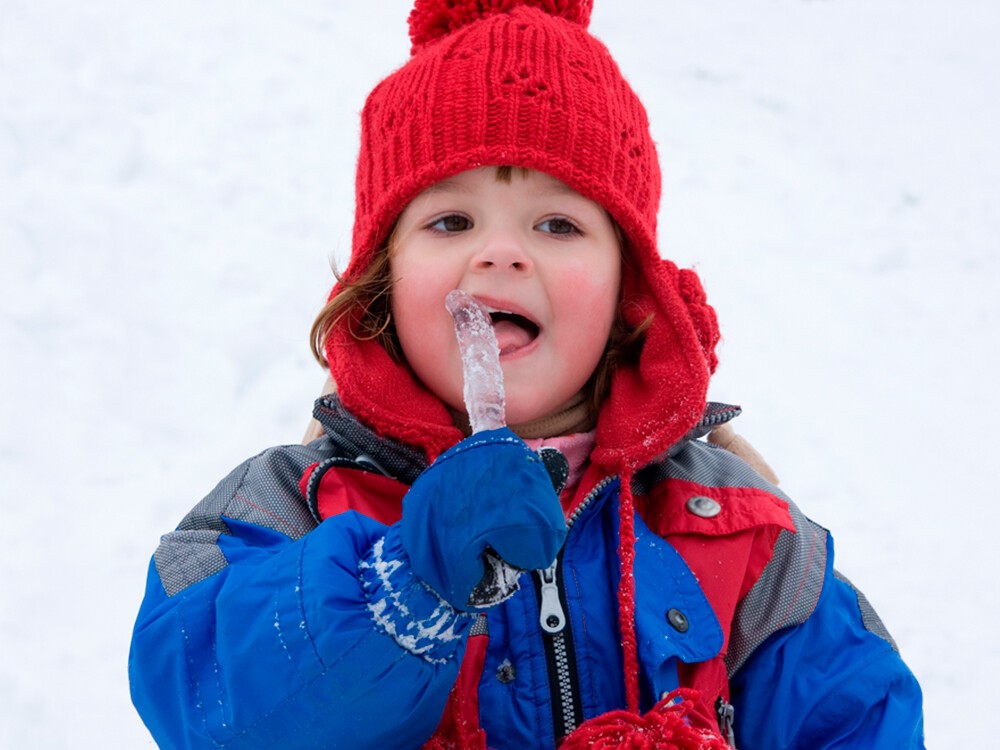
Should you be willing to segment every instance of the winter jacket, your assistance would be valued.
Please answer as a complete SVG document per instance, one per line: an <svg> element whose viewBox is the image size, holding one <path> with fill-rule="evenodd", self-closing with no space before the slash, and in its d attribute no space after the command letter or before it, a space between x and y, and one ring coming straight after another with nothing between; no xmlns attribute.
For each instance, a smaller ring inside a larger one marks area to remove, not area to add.
<svg viewBox="0 0 1000 750"><path fill-rule="evenodd" d="M133 701L161 748L350 748L420 748L435 732L465 747L552 749L564 734L588 718L625 706L617 607L620 479L590 468L570 508L569 535L553 569L521 575L519 592L484 615L458 613L413 575L398 539L401 497L427 464L425 452L368 430L333 396L319 400L315 414L327 433L309 445L273 448L245 462L221 482L161 543L151 563L146 594L135 628L129 665ZM923 748L920 689L868 601L833 568L833 537L739 459L698 439L711 426L732 417L737 411L712 406L697 429L631 477L635 504L635 616L643 711L676 686L694 686L700 694L690 720L732 731L741 750L852 748L866 750Z"/></svg>

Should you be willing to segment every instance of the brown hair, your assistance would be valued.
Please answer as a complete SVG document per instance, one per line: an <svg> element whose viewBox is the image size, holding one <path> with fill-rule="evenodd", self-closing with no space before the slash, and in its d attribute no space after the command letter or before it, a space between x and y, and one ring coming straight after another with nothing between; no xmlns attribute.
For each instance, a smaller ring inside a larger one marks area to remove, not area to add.
<svg viewBox="0 0 1000 750"><path fill-rule="evenodd" d="M322 309L313 324L310 333L310 344L313 355L323 367L328 367L325 352L326 342L332 330L342 321L346 321L351 336L358 341L375 340L384 347L395 362L402 363L404 359L391 317L391 292L393 282L390 269L391 246L393 241L393 231L385 245L374 254L371 264L354 280L347 280L334 268L334 272L339 288Z"/></svg>
<svg viewBox="0 0 1000 750"><path fill-rule="evenodd" d="M355 280L347 280L334 268L339 288L319 313L311 328L310 343L313 355L323 367L329 367L325 355L325 344L332 330L344 320L348 326L350 335L358 341L376 340L397 364L405 362L391 314L392 277L390 263L395 236L395 225L386 242L374 255L371 263ZM636 364L652 315L633 330L625 323L619 310L616 314L602 358L584 387L585 398L591 413L595 418L610 391L612 375L618 366ZM495 179L506 184L510 184L515 169L524 177L531 169L498 165ZM631 261L624 232L616 221L610 216L624 264Z"/></svg>

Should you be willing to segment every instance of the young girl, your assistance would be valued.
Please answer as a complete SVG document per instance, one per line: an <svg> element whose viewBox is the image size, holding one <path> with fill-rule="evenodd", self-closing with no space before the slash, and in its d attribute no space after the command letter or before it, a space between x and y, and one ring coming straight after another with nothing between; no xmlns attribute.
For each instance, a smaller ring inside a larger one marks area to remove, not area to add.
<svg viewBox="0 0 1000 750"><path fill-rule="evenodd" d="M659 169L644 110L604 47L587 32L590 2L418 0L410 18L413 57L373 90L363 111L353 255L314 328L315 347L328 363L337 391L318 400L314 413L324 433L308 445L273 448L245 462L220 483L156 549L129 663L133 701L162 748L725 748L923 748L920 690L865 597L833 569L832 537L743 461L698 439L740 411L705 401L719 330L696 275L659 258L656 241ZM508 427L470 434L462 358L444 297L454 288L467 292L490 317L500 353Z"/></svg>

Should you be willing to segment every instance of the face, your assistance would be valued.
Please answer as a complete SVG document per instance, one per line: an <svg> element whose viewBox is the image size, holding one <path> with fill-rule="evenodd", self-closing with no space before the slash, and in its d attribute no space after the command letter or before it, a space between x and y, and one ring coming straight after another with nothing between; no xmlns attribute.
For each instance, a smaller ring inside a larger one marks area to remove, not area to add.
<svg viewBox="0 0 1000 750"><path fill-rule="evenodd" d="M615 230L606 210L543 172L514 170L509 184L498 180L495 166L463 172L424 191L408 205L398 220L390 253L393 319L405 358L423 383L453 409L464 412L462 366L452 320L443 301L451 289L463 289L490 310L501 354L508 424L519 424L548 415L576 396L600 362L617 310L621 270L620 248Z"/></svg>

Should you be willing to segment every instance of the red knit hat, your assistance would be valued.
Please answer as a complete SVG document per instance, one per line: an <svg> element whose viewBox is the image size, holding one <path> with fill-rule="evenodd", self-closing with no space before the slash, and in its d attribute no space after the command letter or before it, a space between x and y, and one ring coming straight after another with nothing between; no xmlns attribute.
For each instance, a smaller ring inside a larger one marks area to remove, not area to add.
<svg viewBox="0 0 1000 750"><path fill-rule="evenodd" d="M591 2L487 0L473 1L417 0L409 20L412 45L412 59L372 90L362 114L361 147L358 161L353 255L347 276L364 269L403 209L422 189L459 172L479 166L504 165L531 167L551 174L606 208L622 226L632 242L653 249L660 190L659 167L644 108L622 76L604 45L587 32Z"/></svg>
<svg viewBox="0 0 1000 750"><path fill-rule="evenodd" d="M611 399L599 418L597 461L611 468L642 465L678 439L700 418L719 335L712 308L707 305L696 275L658 257L656 231L661 173L645 110L604 45L587 32L593 0L417 0L410 16L411 60L377 85L364 105L356 182L356 208L352 256L343 278L353 281L367 268L405 206L424 189L454 174L480 166L505 165L533 168L552 175L607 209L624 231L632 261L623 270L623 316L633 326L654 315L639 369L614 375ZM456 440L447 411L417 383L399 383L380 347L359 346L345 323L329 333L326 355L343 402L388 436L423 445L432 458Z"/></svg>

